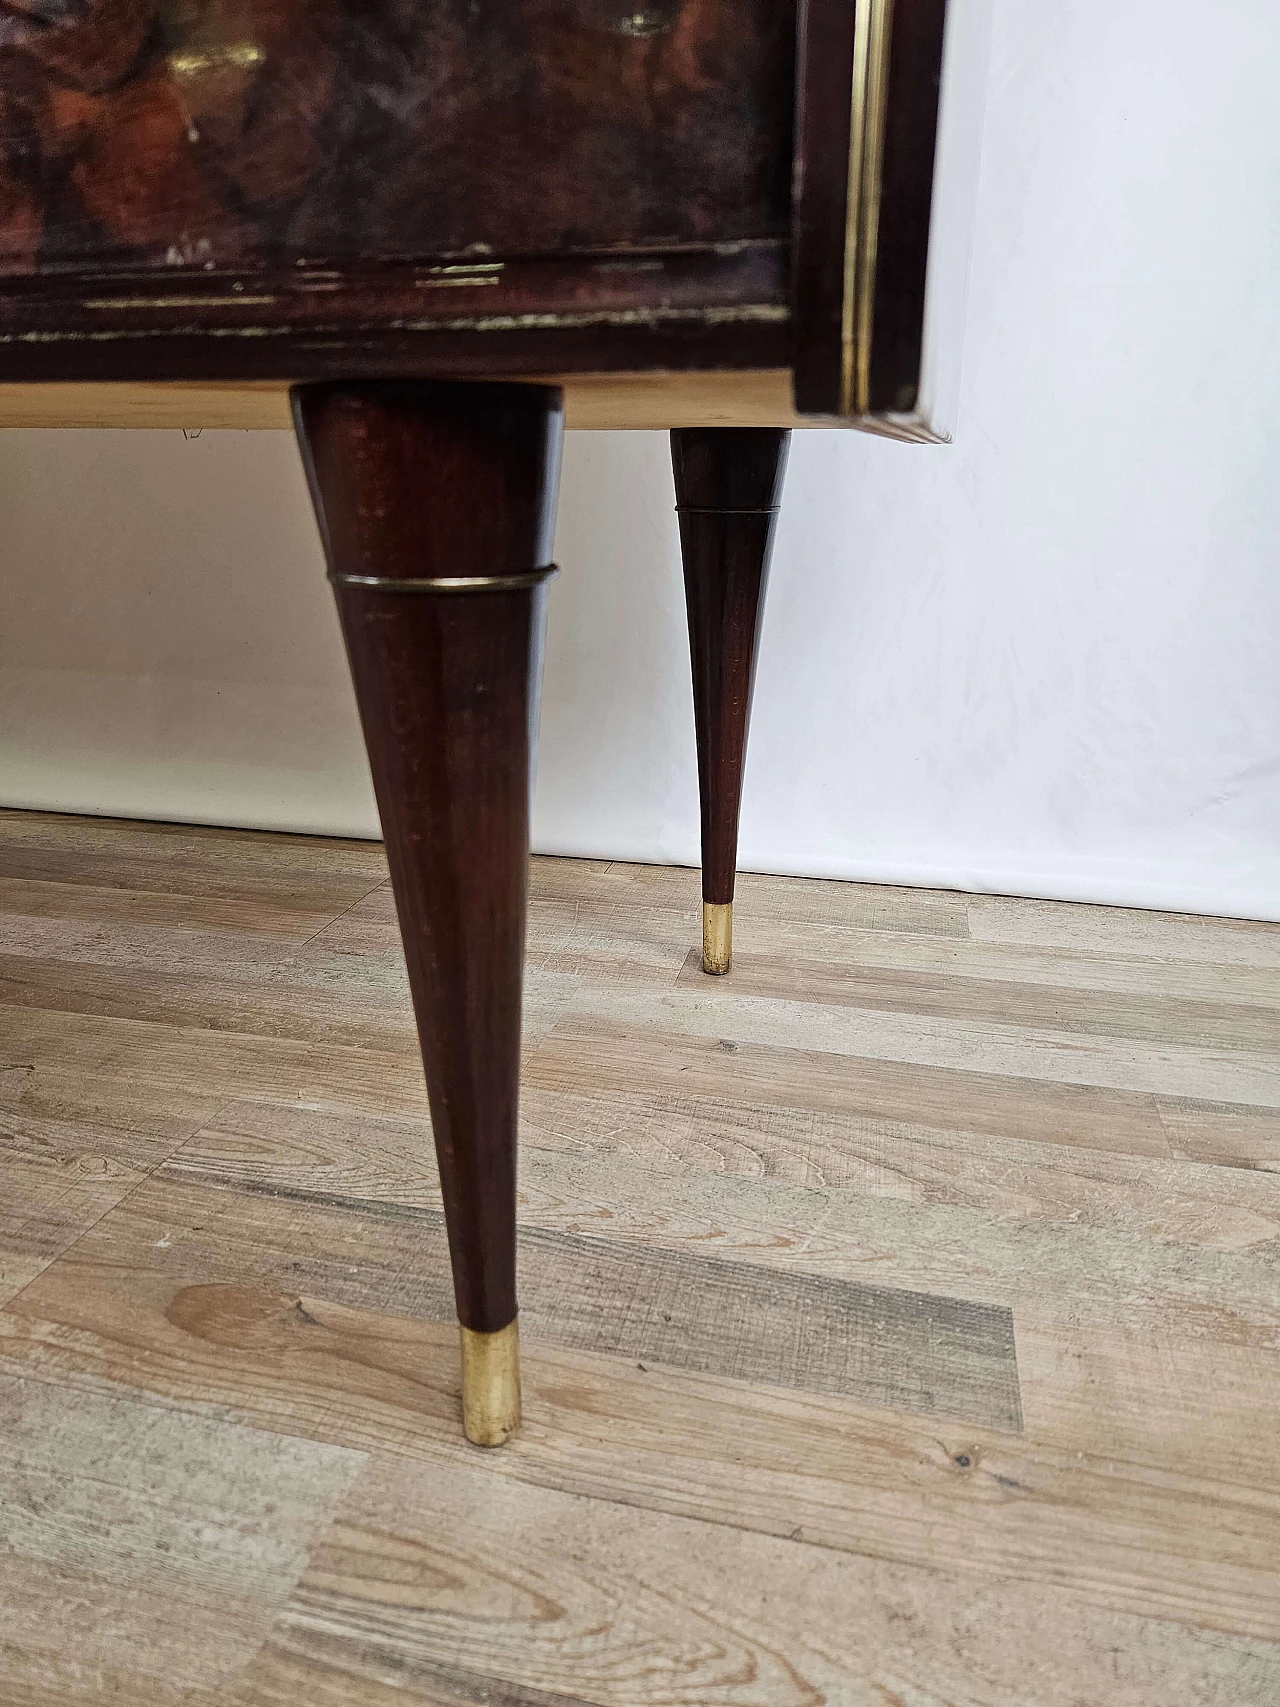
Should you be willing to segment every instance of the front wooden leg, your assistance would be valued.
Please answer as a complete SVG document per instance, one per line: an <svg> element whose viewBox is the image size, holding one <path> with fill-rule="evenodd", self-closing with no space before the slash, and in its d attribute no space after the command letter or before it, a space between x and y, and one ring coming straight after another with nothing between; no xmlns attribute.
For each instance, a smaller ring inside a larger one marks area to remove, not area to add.
<svg viewBox="0 0 1280 1707"><path fill-rule="evenodd" d="M462 1345L463 1420L467 1436L480 1445L500 1445L520 1422L520 1394L515 1264L517 1115L532 755L562 430L561 393L549 387L413 382L307 385L294 391L294 415L345 637L382 822L422 1050L444 1201Z"/></svg>
<svg viewBox="0 0 1280 1707"><path fill-rule="evenodd" d="M674 429L671 442L682 550L691 651L701 806L704 972L728 973L732 954L732 919L741 793L760 621L790 436L785 429Z"/></svg>

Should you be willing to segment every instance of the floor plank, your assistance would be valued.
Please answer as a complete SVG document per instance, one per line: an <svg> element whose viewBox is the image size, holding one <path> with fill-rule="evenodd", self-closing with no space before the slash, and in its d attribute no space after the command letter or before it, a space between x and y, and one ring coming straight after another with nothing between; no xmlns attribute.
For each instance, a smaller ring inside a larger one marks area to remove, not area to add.
<svg viewBox="0 0 1280 1707"><path fill-rule="evenodd" d="M955 977L1153 999L1263 1007L1273 1012L1280 1008L1280 981L1264 955L1250 955L1235 961L1142 955L1129 938L1113 953L1099 947L1028 944L965 937L800 924L775 916L741 917L735 903L735 961L740 968L758 957L774 965L818 959L844 967L914 972L944 978Z"/></svg>
<svg viewBox="0 0 1280 1707"><path fill-rule="evenodd" d="M1021 1436L970 1420L893 1412L852 1400L651 1366L625 1356L560 1348L537 1337L547 1318L534 1278L527 1346L528 1419L518 1449L494 1462L497 1470L607 1500L775 1534L802 1533L825 1547L928 1567L1060 1584L1094 1602L1241 1634L1280 1637L1280 1484L1253 1473L1258 1462L1275 1464L1269 1438L1247 1442L1223 1429L1212 1465L1161 1450L1158 1438L1122 1457L1103 1416L1072 1407L1050 1383ZM172 1402L365 1449L467 1459L457 1428L456 1345L448 1314L443 1231L429 1212L366 1202L339 1207L154 1178L0 1314L0 1367L38 1379L87 1383L94 1390L128 1381ZM1145 1287L1115 1264L1111 1305L1092 1326L1122 1334ZM1265 1403L1280 1397L1276 1349L1250 1345L1240 1368L1263 1380ZM1064 1302L1043 1326L1073 1344L1081 1311ZM1225 1335L1217 1315L1188 1341L1221 1351ZM1169 1341L1171 1310L1152 1310L1149 1338ZM831 1247L835 1259L857 1261L858 1247L837 1236ZM1062 1288L1061 1276L1048 1279L1045 1300Z"/></svg>
<svg viewBox="0 0 1280 1707"><path fill-rule="evenodd" d="M1035 1214L1004 1196L995 1215L966 1201L867 1192L852 1186L655 1167L620 1150L524 1144L520 1164L520 1221L526 1232L611 1241L632 1250L664 1251L983 1302L1043 1318L1172 1328L1185 1337L1224 1336L1237 1343L1272 1344L1280 1321L1280 1268L1275 1259L1273 1219L1246 1212L1225 1218L1217 1238L1172 1237L1156 1201L1145 1218L1123 1213L1103 1178L1102 1205L1122 1212L1096 1215L1094 1227L1064 1205L1056 1215ZM270 1250L291 1235L273 1230L276 1199L315 1207L317 1235L329 1214L336 1230L344 1217L378 1216L390 1228L400 1210L404 1233L387 1232L390 1269L410 1259L395 1255L397 1240L438 1212L441 1193L424 1123L356 1118L334 1123L309 1111L241 1103L228 1108L175 1153L133 1209L164 1201L178 1221L203 1215L180 1188L210 1184L261 1199L260 1207L244 1206L243 1234ZM1220 1190L1232 1190L1280 1212L1271 1179L1228 1176ZM1164 1164L1168 1173L1187 1173L1186 1164ZM547 1311L559 1309L551 1284ZM327 1234L341 1250L346 1235ZM1177 1229L1177 1203L1167 1211Z"/></svg>
<svg viewBox="0 0 1280 1707"><path fill-rule="evenodd" d="M1247 1106L1216 1106L1189 1098L1161 1097L1158 1102L1161 1118L1174 1154L1232 1169L1255 1169L1280 1174L1280 1120L1273 1109Z"/></svg>
<svg viewBox="0 0 1280 1707"><path fill-rule="evenodd" d="M64 1155L44 1148L34 1151L6 1131L0 1115L0 1177L4 1182L0 1200L0 1303L8 1301L146 1177L147 1170L117 1159L108 1133L102 1129L94 1149ZM92 1142L84 1129L79 1142Z"/></svg>
<svg viewBox="0 0 1280 1707"><path fill-rule="evenodd" d="M308 1545L364 1462L360 1452L206 1419L118 1395L79 1393L0 1375L0 1618L7 1674L20 1686L56 1678L64 1692L93 1695L97 1669L183 1686L211 1687L236 1674L257 1652L305 1566Z"/></svg>
<svg viewBox="0 0 1280 1707"><path fill-rule="evenodd" d="M118 820L0 809L0 875L43 883L62 882L77 888L114 887L131 891L261 902L334 916L387 880L385 854L380 843L236 831L212 827Z"/></svg>
<svg viewBox="0 0 1280 1707"><path fill-rule="evenodd" d="M1002 1074L897 1060L866 1059L850 1054L716 1035L711 1023L720 1016L704 1008L692 1012L696 1032L680 1029L685 1012L672 1013L669 1030L633 1025L626 1018L573 1009L564 1016L527 1063L525 1080L534 1090L581 1091L607 1099L641 1089L718 1100L737 1100L817 1114L886 1119L920 1126L1166 1158L1172 1150L1154 1097L1143 1091L1041 1081L1018 1074Z"/></svg>
<svg viewBox="0 0 1280 1707"><path fill-rule="evenodd" d="M875 1406L953 1417L1007 1430L1021 1427L1011 1314L1006 1306L865 1283L829 1269L745 1261L753 1247L740 1242L719 1259L704 1255L697 1242L670 1229L664 1241L593 1236L592 1217L556 1215L563 1194L557 1179L551 1187L553 1214L525 1213L520 1238L522 1332L527 1336L566 1348L759 1384L851 1397ZM291 1189L276 1181L254 1200L173 1182L162 1170L95 1239L81 1239L71 1265L113 1265L118 1251L132 1249L131 1262L160 1265L191 1283L256 1276L359 1305L392 1306L422 1319L450 1320L451 1280L442 1213L418 1204L339 1198L318 1189ZM222 1262L228 1214L236 1219L232 1267ZM286 1220L306 1216L306 1242L294 1245ZM46 1291L36 1290L27 1301L38 1313ZM343 1260L358 1245L363 1259L353 1267ZM295 1253L286 1264L281 1246Z"/></svg>
<svg viewBox="0 0 1280 1707"><path fill-rule="evenodd" d="M1197 1050L1242 1049L1275 1052L1280 1025L1273 1006L1154 997L1148 992L1101 992L1034 982L865 966L856 963L739 951L731 974L733 989L739 995L970 1022L974 1024L1182 1046ZM700 955L693 950L685 960L677 983L684 989L702 990Z"/></svg>
<svg viewBox="0 0 1280 1707"><path fill-rule="evenodd" d="M141 889L44 881L0 876L0 912L6 919L6 934L12 932L18 919L85 923L100 926L224 930L251 938L264 937L300 942L320 930L334 918L332 897L306 896L293 891L232 895L164 891L154 886Z"/></svg>
<svg viewBox="0 0 1280 1707"><path fill-rule="evenodd" d="M746 874L739 881L736 970L715 981L697 971L698 873L601 861L535 861L528 946L520 1207L526 1424L509 1449L483 1456L460 1437L457 1356L437 1178L385 858L373 845L0 812L0 1700L21 1707L108 1700L129 1707L383 1707L392 1700L494 1706L1070 1707L1180 1702L1271 1707L1280 1683L1280 927Z"/></svg>
<svg viewBox="0 0 1280 1707"><path fill-rule="evenodd" d="M1263 1162L1243 1160L1243 1136L1237 1134L1238 1163L1227 1167L943 1128L869 1116L845 1115L680 1092L614 1091L606 1100L585 1090L555 1091L526 1087L522 1103L522 1141L528 1147L624 1157L652 1166L691 1169L719 1176L779 1179L919 1203L970 1207L1020 1219L1040 1219L1137 1233L1147 1237L1233 1249L1280 1240L1280 1155L1270 1178ZM307 1152L317 1167L356 1168L364 1139L337 1127L332 1155ZM221 1118L243 1124L250 1118L241 1104ZM272 1110L260 1117L279 1131L282 1116Z"/></svg>
<svg viewBox="0 0 1280 1707"><path fill-rule="evenodd" d="M309 1565L264 1652L242 1682L235 1699L245 1707L307 1700L321 1707L383 1707L392 1700L564 1707L589 1701L629 1707L685 1702L883 1707L886 1702L1011 1707L1032 1698L1043 1704L1262 1701L1280 1685L1280 1654L1250 1642L1205 1638L1013 1585L975 1589L955 1601L944 1578L835 1555L794 1541L710 1529L687 1520L625 1510L547 1490L496 1485L480 1468L428 1482L407 1469L378 1467L358 1483ZM1034 1684L1028 1676L1028 1649L1035 1654Z"/></svg>
<svg viewBox="0 0 1280 1707"><path fill-rule="evenodd" d="M660 992L582 988L574 1013L639 1035L651 1031L803 1051L1017 1079L1261 1106L1280 1109L1280 1028L1269 1049L1215 1048L1053 1032L1028 1023L1018 1025L829 1006L816 1002L739 997L730 977L723 990Z"/></svg>
<svg viewBox="0 0 1280 1707"><path fill-rule="evenodd" d="M973 897L968 908L969 933L977 940L1057 947L1077 947L1105 954L1134 954L1151 958L1257 966L1280 971L1280 924L1088 905L1076 905L993 896Z"/></svg>

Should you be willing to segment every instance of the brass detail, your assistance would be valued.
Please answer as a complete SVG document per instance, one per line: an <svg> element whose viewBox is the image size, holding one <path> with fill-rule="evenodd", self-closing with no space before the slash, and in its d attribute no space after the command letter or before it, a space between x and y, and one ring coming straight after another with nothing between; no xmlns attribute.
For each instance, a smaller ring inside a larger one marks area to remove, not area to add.
<svg viewBox="0 0 1280 1707"><path fill-rule="evenodd" d="M671 324L695 324L701 326L748 324L784 324L790 322L791 309L786 305L762 303L703 307L666 306L601 308L582 311L540 311L515 314L452 317L448 319L398 320L385 322L394 331L471 330L481 332L564 329L590 329L601 325L651 328Z"/></svg>
<svg viewBox="0 0 1280 1707"><path fill-rule="evenodd" d="M748 304L705 307L604 308L580 312L532 312L523 314L461 315L438 319L392 319L379 323L392 331L474 331L478 333L557 329L589 329L599 326L632 326L651 328L671 324L691 324L710 327L743 324L787 324L791 318L790 308L783 304ZM42 328L0 333L0 345L41 345L159 340L183 335L181 328L145 326L123 330L86 331ZM213 326L200 329L203 337L233 339L289 337L297 330L295 323L288 322L270 326ZM109 306L109 299L102 299L99 306ZM525 375L514 376L524 384Z"/></svg>
<svg viewBox="0 0 1280 1707"><path fill-rule="evenodd" d="M253 69L263 64L267 56L261 46L251 41L219 45L205 51L199 49L169 54L168 65L176 77L188 79L229 69L242 70Z"/></svg>
<svg viewBox="0 0 1280 1707"><path fill-rule="evenodd" d="M464 1432L472 1443L487 1447L501 1446L517 1429L521 1420L521 1399L518 1318L506 1327L493 1333L477 1332L461 1326L461 1377Z"/></svg>
<svg viewBox="0 0 1280 1707"><path fill-rule="evenodd" d="M864 415L870 411L870 373L884 137L886 118L892 0L857 0L851 104L842 315L841 413L845 415Z"/></svg>
<svg viewBox="0 0 1280 1707"><path fill-rule="evenodd" d="M557 565L550 565L536 570L488 576L427 577L402 579L331 572L328 578L334 586L347 586L392 593L439 593L523 590L532 588L559 574Z"/></svg>
<svg viewBox="0 0 1280 1707"><path fill-rule="evenodd" d="M716 904L703 901L702 913L703 935L703 971L717 976L730 972L732 956L732 903Z"/></svg>
<svg viewBox="0 0 1280 1707"><path fill-rule="evenodd" d="M466 288L476 288L488 286L500 286L505 266L504 262L475 262L432 266L426 269L426 275L415 278L415 289Z"/></svg>
<svg viewBox="0 0 1280 1707"><path fill-rule="evenodd" d="M498 286L502 282L500 278L492 274L478 275L468 274L463 276L437 277L417 280L414 287L418 289L477 288L488 286Z"/></svg>
<svg viewBox="0 0 1280 1707"><path fill-rule="evenodd" d="M95 298L83 299L81 306L87 309L113 311L117 310L184 309L209 307L214 308L272 305L279 299L273 294L227 294L223 295L121 298Z"/></svg>
<svg viewBox="0 0 1280 1707"><path fill-rule="evenodd" d="M641 39L670 31L671 21L657 12L648 12L638 7L634 12L619 21L616 26L617 33L628 37Z"/></svg>

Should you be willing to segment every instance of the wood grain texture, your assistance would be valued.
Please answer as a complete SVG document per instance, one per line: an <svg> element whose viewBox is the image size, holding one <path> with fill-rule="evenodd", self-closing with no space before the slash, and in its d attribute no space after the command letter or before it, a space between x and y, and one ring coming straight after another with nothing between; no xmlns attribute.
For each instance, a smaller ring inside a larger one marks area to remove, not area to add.
<svg viewBox="0 0 1280 1707"><path fill-rule="evenodd" d="M334 589L377 798L417 1022L443 1189L459 1321L472 1332L493 1333L510 1326L517 1314L515 1267L516 1145L531 801L545 618L563 431L561 397L553 388L502 386L396 383L303 387L293 393L298 438Z"/></svg>
<svg viewBox="0 0 1280 1707"><path fill-rule="evenodd" d="M952 1701L957 1660L972 1679L970 1701L1009 1703L1028 1700L1023 1642L1047 1638L1036 1687L1038 1702L1090 1699L1092 1660L1082 1675L1066 1660L1090 1625L1096 1635L1104 1625L1048 1596L1033 1608L1017 1591L977 1591L963 1612L930 1606L928 1577L900 1570L870 1571L847 1558L810 1554L800 1580L788 1541L720 1532L681 1520L606 1509L553 1492L520 1487L495 1506L475 1471L429 1502L404 1470L357 1485L297 1589L266 1652L249 1673L241 1700L389 1701L391 1682L412 1699L454 1703L496 1701L515 1707L560 1707L590 1699L646 1707L673 1700L868 1706L889 1700ZM1133 1627L1122 1618L1111 1624L1118 1658L1100 1700L1137 1702L1165 1676L1175 1690L1191 1679L1202 1700L1221 1698L1211 1672L1184 1637L1132 1650ZM1272 1656L1259 1647L1245 1672L1230 1668L1236 1682L1265 1689L1272 1678ZM438 1509L467 1542L442 1548L423 1528L422 1518ZM544 1536L559 1536L558 1567L547 1570ZM854 1606L858 1638L842 1638Z"/></svg>
<svg viewBox="0 0 1280 1707"><path fill-rule="evenodd" d="M742 786L759 636L773 540L789 446L789 434L779 430L674 430L671 441L689 632L699 776L703 900L719 905L733 902Z"/></svg>
<svg viewBox="0 0 1280 1707"><path fill-rule="evenodd" d="M741 968L734 986L744 993L784 1001L801 1001L881 1013L896 1013L1073 1034L1202 1049L1251 1047L1263 1053L1275 1050L1278 1018L1274 1004L1204 1000L1120 991L1079 990L1016 977L1012 964L1007 978L967 976L958 971L941 978L926 970L846 964L805 954L771 955L759 953ZM685 989L700 989L696 959L684 963L678 982Z"/></svg>
<svg viewBox="0 0 1280 1707"><path fill-rule="evenodd" d="M522 1233L591 1240L580 1260L594 1260L600 1238L619 1245L631 1261L654 1254L715 1259L766 1268L774 1275L813 1275L984 1299L996 1308L1035 1307L1046 1319L1132 1323L1165 1307L1177 1311L1187 1333L1220 1333L1230 1341L1267 1344L1273 1293L1268 1263L1280 1220L1280 1190L1270 1177L1040 1146L971 1143L965 1134L835 1131L827 1133L827 1153L846 1157L830 1179L737 1168L714 1145L718 1114L728 1128L735 1110L706 1105L704 1147L646 1144L629 1098L611 1104L612 1120L590 1120L586 1094L555 1109L580 1120L526 1121L520 1199ZM321 1124L312 1111L238 1102L227 1107L168 1160L162 1178L329 1206L337 1214L405 1212L405 1224L439 1202L417 1123L329 1113ZM552 1341L576 1318L609 1325L608 1287L586 1304L569 1303L559 1324L553 1292L538 1282ZM544 1242L538 1263L556 1272L570 1254ZM981 1228L982 1251L963 1253ZM682 1111L676 1110L660 1131L673 1132ZM1242 1317L1229 1300L1251 1297ZM740 1116L745 1127L760 1111L747 1107ZM683 1330L673 1311L673 1344Z"/></svg>
<svg viewBox="0 0 1280 1707"><path fill-rule="evenodd" d="M123 260L158 265L413 259L431 255L540 254L659 242L677 246L786 235L788 213L794 10L780 0L662 0L640 13L617 0L528 0L480 12L456 3L408 14L389 0L215 0L199 6L179 0L8 0L0 11L0 58L6 82L0 133L0 257L7 271Z"/></svg>
<svg viewBox="0 0 1280 1707"><path fill-rule="evenodd" d="M631 1361L560 1352L536 1341L527 1350L532 1431L510 1474L631 1506L683 1513L875 1557L1068 1585L1093 1603L1181 1617L1217 1628L1273 1632L1276 1476L1257 1485L1251 1466L1274 1464L1258 1436L1219 1427L1215 1480L1206 1484L1204 1460L1183 1463L1177 1450L1136 1447L1084 1408L1058 1415L1051 1386L1025 1439L966 1423L873 1411L842 1401L637 1368ZM298 1430L440 1465L456 1462L456 1346L449 1326L394 1318L386 1309L418 1309L413 1260L423 1247L401 1217L317 1207L304 1224L297 1201L224 1203L207 1190L155 1186L120 1215L113 1237L97 1233L0 1317L5 1364L44 1379L113 1380L131 1367L148 1390L216 1416L231 1411L258 1426ZM1265 1407L1280 1368L1236 1358L1238 1383ZM1178 1354L1183 1373L1196 1367L1196 1349ZM1068 1343L1093 1343L1064 1321Z"/></svg>
<svg viewBox="0 0 1280 1707"><path fill-rule="evenodd" d="M37 883L65 882L69 905L75 891L114 889L129 895L151 895L173 904L177 896L204 903L219 900L250 902L258 914L247 909L236 915L239 924L273 919L281 908L305 914L304 924L313 930L386 882L386 857L379 843L301 838L264 832L249 837L219 828L161 823L122 823L108 819L0 809L0 876Z"/></svg>
<svg viewBox="0 0 1280 1707"><path fill-rule="evenodd" d="M0 1197L0 1303L16 1295L44 1268L146 1177L175 1148L175 1142L86 1121L62 1122L34 1117L12 1106L0 1108L0 1171L5 1185Z"/></svg>
<svg viewBox="0 0 1280 1707"><path fill-rule="evenodd" d="M0 345L7 382L146 384L420 378L425 380L542 382L547 373L592 375L779 370L788 362L791 332L783 245L726 245L707 254L679 252L651 259L504 263L496 291L468 281L472 301L460 290L441 293L410 269L315 275L296 269L271 279L192 272L159 280L160 290L126 272L74 277L60 286L55 274L0 282Z"/></svg>
<svg viewBox="0 0 1280 1707"><path fill-rule="evenodd" d="M1244 1105L1215 1105L1186 1098L1166 1098L1159 1101L1161 1118L1175 1154L1232 1168L1280 1173L1280 1123L1271 1109L1260 1109Z"/></svg>
<svg viewBox="0 0 1280 1707"><path fill-rule="evenodd" d="M659 1509L874 1557L1069 1585L1092 1603L1176 1616L1217 1628L1270 1628L1276 1495L1258 1492L1252 1465L1275 1465L1257 1435L1213 1426L1211 1404L1201 1419L1219 1446L1218 1480L1206 1487L1204 1458L1180 1466L1176 1449L1155 1448L1151 1420L1116 1439L1107 1412L1055 1411L1054 1390L1041 1390L1039 1425L1024 1440L976 1427L865 1410L841 1401L718 1382L532 1345L526 1355L530 1424L505 1474L640 1509ZM111 1236L95 1235L0 1316L5 1365L40 1379L96 1386L125 1376L159 1399L284 1430L358 1445L446 1470L467 1452L456 1436L456 1348L452 1328L387 1313L414 1307L412 1268L394 1259L401 1218L318 1209L305 1219L297 1202L214 1200L218 1194L168 1186L121 1212ZM1239 1392L1266 1406L1280 1368L1236 1360ZM370 1300L364 1309L336 1301L335 1286ZM271 1291L266 1259L289 1290ZM1196 1347L1181 1354L1183 1373L1195 1366Z"/></svg>
<svg viewBox="0 0 1280 1707"><path fill-rule="evenodd" d="M969 907L970 934L977 940L1133 958L1149 963L1153 974L1160 961L1189 962L1198 965L1252 966L1280 970L1280 924L1085 905L1067 905L989 896L972 898Z"/></svg>
<svg viewBox="0 0 1280 1707"><path fill-rule="evenodd" d="M628 1027L637 1032L674 1030L687 1037L716 1038L722 1042L788 1048L886 1063L912 1062L926 1068L980 1072L1015 1079L1034 1078L1065 1086L1187 1096L1205 1100L1280 1108L1280 1052L1273 1048L1167 1047L1142 1041L1095 1036L1083 1038L1049 1029L962 1018L935 1019L867 1008L852 1009L768 998L742 999L730 991L714 1016L701 1006L700 997L682 989L665 995L630 989L584 993L578 1007L587 1022Z"/></svg>
<svg viewBox="0 0 1280 1707"><path fill-rule="evenodd" d="M678 1020L665 1030L638 1030L631 1020L574 1011L557 1027L526 1068L526 1083L540 1090L565 1090L587 1083L595 1094L608 1096L637 1089L729 1101L739 1098L801 1114L850 1116L1154 1156L1169 1156L1170 1146L1154 1096L1085 1084L1057 1084L1035 1077L896 1060L874 1060L844 1052L685 1033ZM700 1009L696 1018L704 1025L716 1017Z"/></svg>
<svg viewBox="0 0 1280 1707"><path fill-rule="evenodd" d="M1021 1429L1011 1312L920 1293L730 1265L685 1253L648 1252L561 1233L529 1231L521 1242L526 1276L524 1315L530 1333L562 1346L764 1385L851 1397L862 1404L963 1419L1006 1431Z"/></svg>
<svg viewBox="0 0 1280 1707"><path fill-rule="evenodd" d="M535 1156L523 1194L519 1248L522 1339L650 1366L712 1375L757 1385L844 1396L866 1405L950 1417L1005 1432L1021 1426L1011 1315L1007 1307L862 1284L815 1254L811 1269L782 1257L761 1263L759 1228L734 1227L715 1258L700 1254L699 1227L650 1198L632 1226L611 1225L607 1239L590 1231L599 1220L560 1169ZM166 1227L163 1267L208 1283L223 1271L203 1231L227 1212L219 1194L188 1181L213 1181L271 1201L245 1211L236 1238L243 1250L260 1246L254 1265L260 1277L354 1305L396 1306L426 1320L450 1320L452 1291L444 1223L438 1181L410 1174L398 1200L338 1195L321 1183L286 1185L278 1164L264 1176L261 1144L248 1169L240 1169L213 1136L132 1199L131 1213ZM271 1228L283 1210L310 1218L310 1235L286 1265L270 1254ZM370 1241L357 1273L343 1273L340 1253L358 1243L363 1228ZM774 1239L800 1241L781 1219Z"/></svg>
<svg viewBox="0 0 1280 1707"><path fill-rule="evenodd" d="M737 968L710 992L684 969L699 897L696 871L535 860L531 902L518 1219L541 1326L525 1335L525 1431L492 1469L458 1435L457 1351L425 1097L415 1077L409 991L379 849L298 839L177 832L15 815L0 821L6 1004L0 1007L1 1252L29 1263L0 1313L0 1473L25 1490L4 1507L24 1550L4 1555L0 1698L22 1707L113 1699L142 1707L384 1707L395 1701L657 1707L673 1700L1042 1707L1182 1701L1260 1707L1280 1692L1280 1309L1276 1106L1242 1098L1270 1085L1265 1019L1278 1008L1270 926L741 875ZM809 1391L751 1324L819 1326L838 1304L882 1299L904 1326L896 1365L860 1323L842 1351L917 1386ZM1022 1432L989 1420L991 1364L953 1326L1013 1320ZM284 1570L258 1495L282 1455ZM939 1360L967 1412L932 1409L916 1378ZM718 1320L737 1324L712 1367L690 1367Z"/></svg>
<svg viewBox="0 0 1280 1707"><path fill-rule="evenodd" d="M129 1396L68 1392L42 1382L0 1377L0 1539L5 1556L0 1578L0 1692L11 1702L10 1684L36 1691L50 1677L100 1700L104 1672L119 1700L162 1684L180 1701L182 1688L232 1678L257 1651L305 1566L309 1546L365 1461L361 1453L140 1403Z"/></svg>

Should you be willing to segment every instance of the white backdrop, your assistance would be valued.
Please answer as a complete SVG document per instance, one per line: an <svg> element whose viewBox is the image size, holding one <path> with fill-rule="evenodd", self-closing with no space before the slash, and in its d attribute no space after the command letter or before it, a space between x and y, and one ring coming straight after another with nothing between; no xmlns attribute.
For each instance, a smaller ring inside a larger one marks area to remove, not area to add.
<svg viewBox="0 0 1280 1707"><path fill-rule="evenodd" d="M1274 97L1280 14L1272 0L1218 0L1210 30L1193 0L997 0L958 444L931 450L827 432L796 434L765 629L741 842L744 866L1280 918L1280 112ZM285 434L0 434L0 800L12 804L369 834L375 818L341 653L295 452ZM548 651L535 837L543 850L687 862L696 860L696 781L680 581L666 444L659 434L579 435L568 441Z"/></svg>

